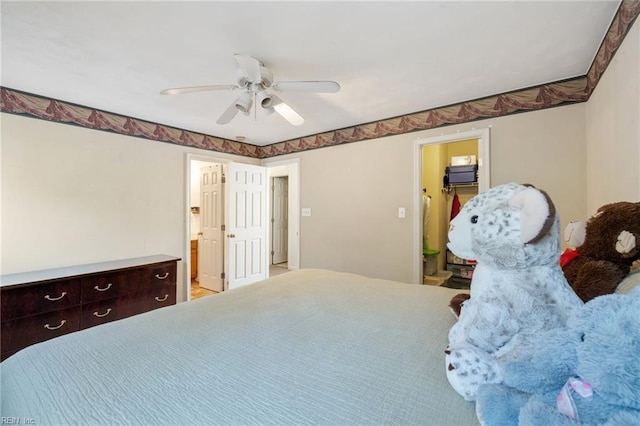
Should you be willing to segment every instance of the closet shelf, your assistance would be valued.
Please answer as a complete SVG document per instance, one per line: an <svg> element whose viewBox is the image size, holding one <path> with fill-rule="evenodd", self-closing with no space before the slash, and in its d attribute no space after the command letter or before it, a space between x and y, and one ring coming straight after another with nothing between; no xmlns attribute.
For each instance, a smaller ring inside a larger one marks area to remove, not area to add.
<svg viewBox="0 0 640 426"><path fill-rule="evenodd" d="M442 193L450 194L451 192L457 188L463 188L467 187L469 188L478 186L478 182L473 182L469 183L462 183L448 184L442 187Z"/></svg>

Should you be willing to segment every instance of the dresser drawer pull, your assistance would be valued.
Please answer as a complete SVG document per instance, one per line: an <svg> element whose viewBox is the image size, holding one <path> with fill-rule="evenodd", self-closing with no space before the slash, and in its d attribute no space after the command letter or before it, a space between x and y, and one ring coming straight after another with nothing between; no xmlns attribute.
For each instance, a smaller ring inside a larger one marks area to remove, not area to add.
<svg viewBox="0 0 640 426"><path fill-rule="evenodd" d="M49 295L45 295L44 298L49 301L58 301L65 297L65 296L67 293L66 292L62 292L60 296L56 298L52 297Z"/></svg>
<svg viewBox="0 0 640 426"><path fill-rule="evenodd" d="M67 321L63 319L58 326L53 326L53 327L48 324L48 323L44 325L44 329L45 328L49 330L56 330L61 328L66 322Z"/></svg>
<svg viewBox="0 0 640 426"><path fill-rule="evenodd" d="M167 278L169 276L169 272L167 272L162 276L161 276L158 274L155 275L155 279L156 278L160 280L163 280Z"/></svg>
<svg viewBox="0 0 640 426"><path fill-rule="evenodd" d="M155 300L158 302L163 302L167 300L169 295L167 294L165 294L164 298L155 297Z"/></svg>
<svg viewBox="0 0 640 426"><path fill-rule="evenodd" d="M93 312L93 315L96 317L101 318L105 317L110 314L110 312L113 310L110 308L108 308L106 312L103 314L99 314L97 311Z"/></svg>
<svg viewBox="0 0 640 426"><path fill-rule="evenodd" d="M112 283L108 283L106 287L102 288L98 286L94 286L94 289L98 291L102 292L106 291L110 289L112 285Z"/></svg>

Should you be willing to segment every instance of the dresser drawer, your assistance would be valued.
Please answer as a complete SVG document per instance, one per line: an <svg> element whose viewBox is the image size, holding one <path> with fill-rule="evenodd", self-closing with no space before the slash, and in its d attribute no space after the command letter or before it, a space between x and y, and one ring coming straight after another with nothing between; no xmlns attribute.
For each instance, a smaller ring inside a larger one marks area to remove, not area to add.
<svg viewBox="0 0 640 426"><path fill-rule="evenodd" d="M115 298L125 295L135 290L136 283L141 281L142 274L140 269L134 269L125 271L84 277L81 278L82 304L91 302Z"/></svg>
<svg viewBox="0 0 640 426"><path fill-rule="evenodd" d="M176 300L175 291L176 287L175 286L157 286L156 289L141 293L125 296L119 299L120 307L119 313L121 318L123 318L135 315L159 308L175 304Z"/></svg>
<svg viewBox="0 0 640 426"><path fill-rule="evenodd" d="M142 280L136 285L137 289L137 292L142 292L156 289L159 287L171 287L175 288L176 283L177 267L175 262L167 264L161 264L144 268L140 272Z"/></svg>
<svg viewBox="0 0 640 426"><path fill-rule="evenodd" d="M146 310L151 310L159 308L176 304L176 286L174 285L172 286L163 286L163 287L147 293L141 296L141 300Z"/></svg>
<svg viewBox="0 0 640 426"><path fill-rule="evenodd" d="M124 310L121 301L122 298L116 298L107 300L90 303L82 306L81 311L80 328L84 329L88 328L109 322L123 318L122 311Z"/></svg>
<svg viewBox="0 0 640 426"><path fill-rule="evenodd" d="M2 322L1 329L1 339L2 353L6 352L18 350L33 344L79 330L80 316L80 307L74 307L66 309L14 320Z"/></svg>
<svg viewBox="0 0 640 426"><path fill-rule="evenodd" d="M40 283L4 288L2 288L0 297L1 301L1 310L0 315L2 321L20 318L42 313L54 311L78 305L80 304L80 279L70 279Z"/></svg>

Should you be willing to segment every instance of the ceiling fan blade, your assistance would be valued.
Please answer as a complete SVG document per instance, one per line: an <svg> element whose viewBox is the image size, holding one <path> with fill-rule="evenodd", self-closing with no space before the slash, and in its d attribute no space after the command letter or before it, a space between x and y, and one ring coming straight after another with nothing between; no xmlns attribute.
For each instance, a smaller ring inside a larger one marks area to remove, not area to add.
<svg viewBox="0 0 640 426"><path fill-rule="evenodd" d="M159 94L168 95L184 94L188 93L204 91L223 90L234 90L238 88L237 86L233 85L208 85L206 86L198 86L177 88L173 88L162 90Z"/></svg>
<svg viewBox="0 0 640 426"><path fill-rule="evenodd" d="M340 90L340 86L337 82L331 81L281 81L273 83L271 88L277 91L284 92L304 92L327 93L335 93Z"/></svg>
<svg viewBox="0 0 640 426"><path fill-rule="evenodd" d="M259 83L262 79L260 68L261 68L261 62L251 56L239 54L234 54L234 57L238 63L240 69L242 73L250 82Z"/></svg>
<svg viewBox="0 0 640 426"><path fill-rule="evenodd" d="M238 112L238 110L236 107L235 102L229 106L217 120L216 123L222 125L227 124L235 117Z"/></svg>
<svg viewBox="0 0 640 426"><path fill-rule="evenodd" d="M274 95L270 95L273 102L273 107L275 111L288 121L291 125L298 126L304 124L304 118L278 97Z"/></svg>

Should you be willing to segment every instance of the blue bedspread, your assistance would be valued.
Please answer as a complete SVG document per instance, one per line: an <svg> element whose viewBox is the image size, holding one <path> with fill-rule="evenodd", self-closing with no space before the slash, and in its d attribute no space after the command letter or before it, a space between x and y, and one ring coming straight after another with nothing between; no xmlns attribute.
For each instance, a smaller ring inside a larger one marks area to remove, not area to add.
<svg viewBox="0 0 640 426"><path fill-rule="evenodd" d="M1 416L32 420L36 424L154 424L289 425L313 424L332 425L456 425L477 424L473 404L465 401L450 388L444 373L444 352L448 330L455 320L446 304L458 290L369 279L357 275L318 270L299 270L235 290L162 309L53 339L24 349L1 364Z"/></svg>

